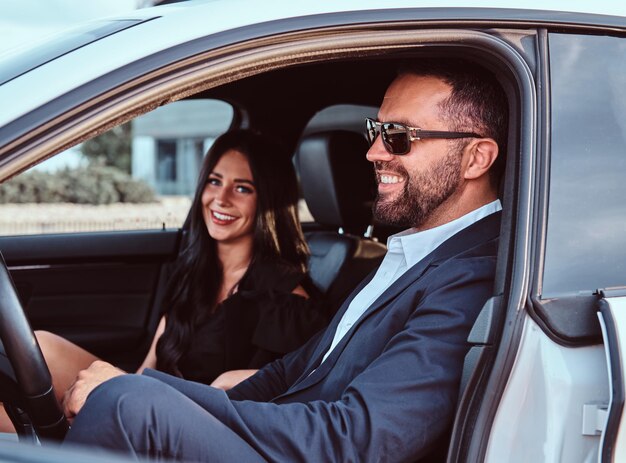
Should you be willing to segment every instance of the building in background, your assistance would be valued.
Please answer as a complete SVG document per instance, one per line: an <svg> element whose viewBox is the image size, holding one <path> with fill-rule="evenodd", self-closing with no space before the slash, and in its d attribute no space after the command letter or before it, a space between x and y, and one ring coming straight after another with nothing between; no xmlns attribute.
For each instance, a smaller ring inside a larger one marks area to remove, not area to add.
<svg viewBox="0 0 626 463"><path fill-rule="evenodd" d="M230 127L233 116L233 110L227 103L216 100L191 100L176 102L158 109L133 120L132 131L131 173L134 178L142 179L152 186L158 195L190 195L194 191L200 166L204 155L215 139Z"/></svg>

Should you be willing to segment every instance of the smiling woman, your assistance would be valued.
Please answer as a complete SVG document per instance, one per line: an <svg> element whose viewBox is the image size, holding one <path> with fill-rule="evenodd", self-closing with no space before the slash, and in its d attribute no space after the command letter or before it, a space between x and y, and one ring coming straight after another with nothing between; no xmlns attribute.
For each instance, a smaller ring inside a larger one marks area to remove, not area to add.
<svg viewBox="0 0 626 463"><path fill-rule="evenodd" d="M218 242L219 247L236 245L240 242L246 242L245 247L249 248L251 254L257 204L257 194L249 163L245 155L235 150L230 150L223 154L208 178L202 195L203 215L210 236Z"/></svg>
<svg viewBox="0 0 626 463"><path fill-rule="evenodd" d="M308 250L297 217L297 186L294 171L282 147L268 139L247 131L233 131L220 136L210 149L200 174L200 179L191 208L190 231L187 249L181 254L181 263L174 273L166 298L170 303L163 332L151 358L146 359L142 367L157 367L161 370L210 384L223 371L235 369L255 369L298 346L326 323L323 306L317 302L318 293L306 273Z"/></svg>
<svg viewBox="0 0 626 463"><path fill-rule="evenodd" d="M139 369L154 368L188 379L209 384L220 378L214 385L227 390L267 363L295 349L326 324L326 312L318 291L306 273L308 250L297 216L298 193L295 172L283 148L269 139L250 131L239 130L226 133L216 139L204 160L190 213L189 237L169 281L164 299L164 312L146 357ZM61 398L70 387L78 372L97 360L96 356L52 333L37 331L37 337L51 372L56 393ZM6 416L1 429L11 429ZM223 374L230 370L245 370Z"/></svg>
<svg viewBox="0 0 626 463"><path fill-rule="evenodd" d="M210 384L222 371L239 368L254 369L298 346L326 323L323 307L318 300L318 292L306 273L308 250L297 217L297 185L294 170L283 148L270 140L248 131L232 131L220 136L210 149L200 174L198 187L190 211L190 231L187 248L181 256L166 297L170 304L163 336L156 346L154 358L142 366L156 366L161 370Z"/></svg>

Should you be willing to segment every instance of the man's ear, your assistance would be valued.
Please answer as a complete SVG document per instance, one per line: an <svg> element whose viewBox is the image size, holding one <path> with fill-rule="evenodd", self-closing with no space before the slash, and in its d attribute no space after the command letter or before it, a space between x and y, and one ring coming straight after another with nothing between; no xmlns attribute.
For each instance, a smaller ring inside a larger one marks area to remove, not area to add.
<svg viewBox="0 0 626 463"><path fill-rule="evenodd" d="M469 180L472 179L476 179L486 174L498 156L498 145L493 139L489 138L474 139L467 145L465 151L468 156L468 161L464 173L464 178Z"/></svg>

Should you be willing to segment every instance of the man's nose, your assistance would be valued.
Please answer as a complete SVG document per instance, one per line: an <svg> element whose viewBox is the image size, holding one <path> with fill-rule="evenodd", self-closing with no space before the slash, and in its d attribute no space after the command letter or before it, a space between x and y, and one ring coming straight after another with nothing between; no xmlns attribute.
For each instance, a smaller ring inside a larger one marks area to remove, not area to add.
<svg viewBox="0 0 626 463"><path fill-rule="evenodd" d="M374 141L374 142L370 147L366 155L367 160L371 162L384 161L391 161L394 156L387 152L383 145L382 140L380 134L379 134Z"/></svg>

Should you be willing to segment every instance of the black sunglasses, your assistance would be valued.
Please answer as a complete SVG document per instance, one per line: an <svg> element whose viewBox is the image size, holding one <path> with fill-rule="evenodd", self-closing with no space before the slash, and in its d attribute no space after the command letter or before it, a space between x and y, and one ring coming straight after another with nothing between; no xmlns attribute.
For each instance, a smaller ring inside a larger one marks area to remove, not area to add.
<svg viewBox="0 0 626 463"><path fill-rule="evenodd" d="M394 122L379 122L370 118L366 118L367 139L372 146L379 133L382 133L382 138L383 144L387 152L394 155L402 155L407 154L410 150L411 142L417 140L430 138L439 139L455 139L471 137L476 138L483 138L482 136L472 132L429 131L407 126L403 124Z"/></svg>

